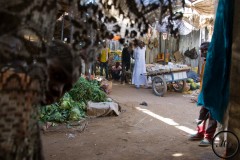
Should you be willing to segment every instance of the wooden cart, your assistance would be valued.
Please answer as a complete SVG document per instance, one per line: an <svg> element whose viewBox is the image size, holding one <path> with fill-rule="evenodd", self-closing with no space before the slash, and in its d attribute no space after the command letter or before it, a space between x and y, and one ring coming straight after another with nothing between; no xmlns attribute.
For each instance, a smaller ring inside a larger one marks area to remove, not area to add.
<svg viewBox="0 0 240 160"><path fill-rule="evenodd" d="M174 90L178 92L182 92L186 84L187 75L187 71L191 70L190 69L190 67L187 67L183 68L166 69L154 71L148 71L146 74L147 78L148 77L150 76L152 80L152 88L155 95L159 96L163 96L167 91L167 84L172 84Z"/></svg>

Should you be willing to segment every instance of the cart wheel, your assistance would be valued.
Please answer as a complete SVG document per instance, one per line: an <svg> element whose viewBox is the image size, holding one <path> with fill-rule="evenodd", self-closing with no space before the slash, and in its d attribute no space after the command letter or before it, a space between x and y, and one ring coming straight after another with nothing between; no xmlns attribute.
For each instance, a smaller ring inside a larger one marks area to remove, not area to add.
<svg viewBox="0 0 240 160"><path fill-rule="evenodd" d="M167 85L165 80L160 76L157 76L153 78L152 82L152 86L154 94L158 96L163 96L167 91Z"/></svg>
<svg viewBox="0 0 240 160"><path fill-rule="evenodd" d="M172 82L173 89L177 92L183 92L184 89L186 85L186 81L185 80L181 80L181 81Z"/></svg>

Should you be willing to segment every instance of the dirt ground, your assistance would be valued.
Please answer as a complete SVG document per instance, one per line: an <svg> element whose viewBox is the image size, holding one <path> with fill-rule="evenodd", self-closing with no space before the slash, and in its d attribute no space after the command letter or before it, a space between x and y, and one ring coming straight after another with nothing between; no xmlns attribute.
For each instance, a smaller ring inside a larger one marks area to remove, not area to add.
<svg viewBox="0 0 240 160"><path fill-rule="evenodd" d="M160 160L165 159L169 160L173 159L196 160L210 160L219 159L214 154L211 147L199 147L197 142L191 142L187 140L190 132L196 129L196 125L195 120L198 115L199 109L194 103L190 103L189 95L185 95L180 93L169 92L163 97L158 97L153 94L151 89L136 89L130 85L122 85L116 82L113 86L113 90L109 96L120 104L122 108L122 111L120 115L116 117L109 117L89 119L87 121L86 129L82 132L69 130L50 132L46 132L42 134L44 153L46 160L136 160ZM143 101L147 102L148 106L138 105Z"/></svg>

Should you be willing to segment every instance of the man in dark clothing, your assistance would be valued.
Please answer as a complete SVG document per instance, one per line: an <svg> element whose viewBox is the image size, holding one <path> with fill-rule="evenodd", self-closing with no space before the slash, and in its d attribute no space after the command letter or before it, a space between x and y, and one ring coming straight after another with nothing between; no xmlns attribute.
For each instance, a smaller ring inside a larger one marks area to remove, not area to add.
<svg viewBox="0 0 240 160"><path fill-rule="evenodd" d="M132 47L131 43L129 46L126 44L124 44L124 47L122 51L122 71L121 84L122 84L124 80L126 84L127 83L128 83L126 76L126 70L127 72L130 68L130 61L131 53L133 50L132 51Z"/></svg>

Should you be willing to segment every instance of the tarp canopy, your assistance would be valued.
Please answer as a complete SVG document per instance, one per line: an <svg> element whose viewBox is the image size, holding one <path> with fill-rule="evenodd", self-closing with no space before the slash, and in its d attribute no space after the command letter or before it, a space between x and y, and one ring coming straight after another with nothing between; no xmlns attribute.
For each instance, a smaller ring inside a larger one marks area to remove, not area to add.
<svg viewBox="0 0 240 160"><path fill-rule="evenodd" d="M178 29L178 33L181 35L185 35L189 34L192 30L199 30L199 29L207 27L210 33L212 33L213 24L214 24L215 9L217 5L218 0L185 0L186 3L184 8L180 5L176 4L174 8L174 13L178 12L182 12L184 14L183 15L182 19L174 20L170 20L171 24L174 26L173 29ZM162 19L162 23L154 23L157 24L156 30L157 29L160 33L165 33L169 32L169 27L168 29L169 23L169 15L165 15ZM153 16L155 19L155 21L160 19L160 10L156 10L156 11L150 13L148 17L152 18Z"/></svg>
<svg viewBox="0 0 240 160"><path fill-rule="evenodd" d="M188 7L196 11L197 12L199 13L197 14L203 15L210 16L214 15L215 10L215 6L217 2L217 0L198 0L192 3L186 3L186 7Z"/></svg>
<svg viewBox="0 0 240 160"><path fill-rule="evenodd" d="M161 5L159 0L131 0L131 2L126 0L120 1L121 0L115 1L111 0L107 1L108 0L103 0L101 5L99 0L85 0L85 3L93 3L99 4L104 11L104 14L109 16L110 15L117 20L113 23L102 21L109 31L115 35L132 39L130 35L136 35L136 37L140 37L138 36L145 31L147 27L147 23L152 25L153 24L160 20L160 6L167 6L169 1L167 0L163 0ZM172 22L172 25L174 25L174 29L178 28L180 35L185 35L189 33L194 29L197 30L204 27L209 26L213 26L213 22L214 12L217 0L185 0L186 3L184 9L180 0L172 0L172 2L174 13L179 11L184 13L183 17L181 21L177 20L176 22ZM169 28L169 22L170 21L166 20L164 26L161 26L161 32L168 32ZM146 22L140 24L139 22L143 20L142 18L141 19L138 17L144 17ZM134 8L134 13L126 15L125 12L127 13ZM108 9L106 9L106 4L112 7ZM127 37L126 34L128 31L129 35ZM119 7L122 9L115 9ZM65 0L59 0L60 2ZM127 6L129 5L131 4L131 7ZM169 13L167 13L169 17ZM123 13L120 12L123 11Z"/></svg>
<svg viewBox="0 0 240 160"><path fill-rule="evenodd" d="M183 20L187 22L193 26L194 28L198 30L198 29L203 28L209 26L213 26L214 21L213 17L203 17L196 14L187 14L189 15L184 15Z"/></svg>
<svg viewBox="0 0 240 160"><path fill-rule="evenodd" d="M182 9L178 10L184 13L182 21L182 24L178 26L180 34L181 35L185 35L193 30L197 30L201 28L207 27L210 33L212 30L214 23L215 10L218 2L218 0L197 0L193 2L194 1L185 0L186 4L184 9Z"/></svg>

